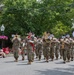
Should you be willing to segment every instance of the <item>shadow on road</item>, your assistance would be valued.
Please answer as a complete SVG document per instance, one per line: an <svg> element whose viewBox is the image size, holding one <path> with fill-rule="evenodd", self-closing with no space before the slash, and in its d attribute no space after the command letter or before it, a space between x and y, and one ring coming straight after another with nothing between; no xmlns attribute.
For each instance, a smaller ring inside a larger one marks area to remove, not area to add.
<svg viewBox="0 0 74 75"><path fill-rule="evenodd" d="M48 69L46 69L42 71L43 70L36 70L34 71L38 74L36 75L74 75L74 65L69 65L69 67L65 68L64 67L60 68ZM61 62L57 62L59 63L55 63L58 64L64 64ZM66 65L65 64L65 66L66 66Z"/></svg>
<svg viewBox="0 0 74 75"><path fill-rule="evenodd" d="M55 62L55 64L58 64L56 65L61 64L66 64L64 63L60 61L61 62Z"/></svg>
<svg viewBox="0 0 74 75"><path fill-rule="evenodd" d="M58 69L54 69L52 70L48 69L44 71L37 70L35 71L39 74L37 75L74 75L74 73L71 73L67 71L59 71Z"/></svg>
<svg viewBox="0 0 74 75"><path fill-rule="evenodd" d="M3 62L6 63L14 63L14 61L5 61L7 62Z"/></svg>
<svg viewBox="0 0 74 75"><path fill-rule="evenodd" d="M27 64L16 64L19 66L28 65L30 64L25 63Z"/></svg>
<svg viewBox="0 0 74 75"><path fill-rule="evenodd" d="M35 63L48 63L45 61L41 61L37 60L39 61L35 61Z"/></svg>

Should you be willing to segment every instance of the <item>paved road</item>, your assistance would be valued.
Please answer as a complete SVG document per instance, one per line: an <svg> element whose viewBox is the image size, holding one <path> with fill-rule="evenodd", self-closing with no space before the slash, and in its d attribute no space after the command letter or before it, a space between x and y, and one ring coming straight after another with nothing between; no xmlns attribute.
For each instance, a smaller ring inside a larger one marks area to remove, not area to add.
<svg viewBox="0 0 74 75"><path fill-rule="evenodd" d="M39 62L36 58L35 61L31 64L33 65L28 65L27 63L27 59L24 60L26 61L21 61L21 57L20 57L18 62L14 62L14 58L12 57L7 57L5 58L0 58L0 75L74 75L74 61L72 61L69 63L64 64L63 65L62 60L58 59L60 60L55 60L52 62L53 61L49 61L49 63L46 63L43 59L40 61Z"/></svg>

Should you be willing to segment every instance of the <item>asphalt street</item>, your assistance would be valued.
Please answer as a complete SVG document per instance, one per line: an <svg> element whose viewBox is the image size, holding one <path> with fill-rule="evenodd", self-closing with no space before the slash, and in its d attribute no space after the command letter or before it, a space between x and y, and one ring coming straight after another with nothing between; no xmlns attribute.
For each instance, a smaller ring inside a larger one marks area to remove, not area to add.
<svg viewBox="0 0 74 75"><path fill-rule="evenodd" d="M14 58L12 57L0 58L0 75L74 75L74 61L68 62L65 64L64 64L62 59L51 61L49 60L48 64L46 61L45 63L45 61L42 57L41 61L38 61L38 59L34 59L36 60L30 65L26 64L28 63L27 58L27 56L24 61L21 60L21 56L20 55L19 60L18 62L14 62Z"/></svg>

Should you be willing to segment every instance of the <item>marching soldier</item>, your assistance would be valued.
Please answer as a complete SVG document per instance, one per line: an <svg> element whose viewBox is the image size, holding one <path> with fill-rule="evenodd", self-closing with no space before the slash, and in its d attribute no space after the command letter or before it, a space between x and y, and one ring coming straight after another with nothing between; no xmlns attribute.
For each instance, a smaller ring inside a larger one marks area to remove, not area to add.
<svg viewBox="0 0 74 75"><path fill-rule="evenodd" d="M26 45L27 47L25 40L22 40L21 43L21 50L22 60L24 60L25 59L24 54L25 56Z"/></svg>
<svg viewBox="0 0 74 75"><path fill-rule="evenodd" d="M60 45L60 41L57 39L55 39L55 52L56 60L58 60L59 54Z"/></svg>
<svg viewBox="0 0 74 75"><path fill-rule="evenodd" d="M62 36L61 40L60 38L60 52L59 50L60 54L60 59L62 59L63 55L63 51L65 44L64 42L65 36Z"/></svg>
<svg viewBox="0 0 74 75"><path fill-rule="evenodd" d="M50 40L48 38L45 43L45 57L47 63L50 57Z"/></svg>
<svg viewBox="0 0 74 75"><path fill-rule="evenodd" d="M46 57L45 51L46 49L46 45L45 47L46 42L44 38L43 41L43 45L42 43L43 47L43 52L44 60Z"/></svg>
<svg viewBox="0 0 74 75"><path fill-rule="evenodd" d="M46 40L49 38L47 37L51 34L48 32L44 32L42 39L43 39L43 50L44 60L46 57L46 53L47 55L46 48ZM48 51L49 53L49 50ZM48 55L49 55L49 54L48 53ZM47 60L48 60L48 59L47 58Z"/></svg>
<svg viewBox="0 0 74 75"><path fill-rule="evenodd" d="M35 41L35 48L36 60L38 57L38 48L37 50L38 45L37 47L38 42L38 38L36 38Z"/></svg>
<svg viewBox="0 0 74 75"><path fill-rule="evenodd" d="M62 45L63 57L64 62L65 64L67 59L69 63L70 59L70 43L69 39L65 38L62 42Z"/></svg>
<svg viewBox="0 0 74 75"><path fill-rule="evenodd" d="M28 64L32 64L30 63L34 61L34 38L32 36L31 39L28 39L27 44L27 50L28 60Z"/></svg>
<svg viewBox="0 0 74 75"><path fill-rule="evenodd" d="M69 63L70 61L71 54L70 45L70 36L68 34L66 37L66 42L65 42L67 53L67 59Z"/></svg>
<svg viewBox="0 0 74 75"><path fill-rule="evenodd" d="M74 55L74 41L71 37L70 39L70 44L71 56L71 61L73 61Z"/></svg>
<svg viewBox="0 0 74 75"><path fill-rule="evenodd" d="M39 38L36 45L37 56L39 59L40 60L41 60L42 48L42 40L43 39Z"/></svg>
<svg viewBox="0 0 74 75"><path fill-rule="evenodd" d="M55 44L55 40L52 38L50 42L51 42L50 49L50 57L53 62L54 56L54 50Z"/></svg>
<svg viewBox="0 0 74 75"><path fill-rule="evenodd" d="M38 51L37 46L38 48L37 43L35 43L35 48L36 60L38 57Z"/></svg>
<svg viewBox="0 0 74 75"><path fill-rule="evenodd" d="M13 44L12 48L14 55L15 61L17 62L18 61L19 53L20 41L20 37L19 39L17 34L12 40Z"/></svg>
<svg viewBox="0 0 74 75"><path fill-rule="evenodd" d="M62 39L61 42L61 47L63 58L65 64L66 62L67 52L65 44L65 39Z"/></svg>

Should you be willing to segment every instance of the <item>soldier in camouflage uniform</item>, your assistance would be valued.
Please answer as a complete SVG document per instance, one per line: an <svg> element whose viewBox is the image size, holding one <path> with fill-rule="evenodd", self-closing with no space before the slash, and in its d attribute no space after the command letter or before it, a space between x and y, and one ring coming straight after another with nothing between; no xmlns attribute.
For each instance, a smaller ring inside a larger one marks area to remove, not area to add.
<svg viewBox="0 0 74 75"><path fill-rule="evenodd" d="M54 52L55 42L52 37L51 41L50 50L50 57L53 62L54 56Z"/></svg>
<svg viewBox="0 0 74 75"><path fill-rule="evenodd" d="M70 45L71 55L71 61L73 61L74 55L74 41L71 37L70 41Z"/></svg>
<svg viewBox="0 0 74 75"><path fill-rule="evenodd" d="M59 55L60 43L58 39L55 39L55 52L56 60L58 60Z"/></svg>
<svg viewBox="0 0 74 75"><path fill-rule="evenodd" d="M67 54L67 59L69 63L70 61L71 54L70 45L70 38L68 38L70 37L66 38L66 43L64 43L68 46L66 46Z"/></svg>
<svg viewBox="0 0 74 75"><path fill-rule="evenodd" d="M37 44L38 44L37 40L39 39L36 39L35 42L35 48L36 60L38 57L38 51L37 46L38 48Z"/></svg>
<svg viewBox="0 0 74 75"><path fill-rule="evenodd" d="M65 44L65 40L64 38L61 42L61 46L62 52L64 63L66 63L67 52Z"/></svg>
<svg viewBox="0 0 74 75"><path fill-rule="evenodd" d="M47 55L46 50L46 40L49 38L47 37L51 34L48 32L44 32L42 39L43 37L43 50L44 60L46 57L46 53ZM48 55L49 55L49 54L48 53Z"/></svg>
<svg viewBox="0 0 74 75"><path fill-rule="evenodd" d="M60 39L60 52L59 50L60 54L60 58L61 60L63 56L63 52L65 44L64 42L65 40L65 36L62 36Z"/></svg>
<svg viewBox="0 0 74 75"><path fill-rule="evenodd" d="M60 39L60 51L59 49L60 55L60 59L62 59L63 55L64 43L64 39L62 39L64 38Z"/></svg>
<svg viewBox="0 0 74 75"><path fill-rule="evenodd" d="M25 53L26 45L25 40L22 40L21 43L21 50L22 60L26 59L25 58Z"/></svg>
<svg viewBox="0 0 74 75"><path fill-rule="evenodd" d="M70 43L68 39L66 38L65 38L62 43L63 53L63 58L65 64L67 59L69 62L70 60Z"/></svg>
<svg viewBox="0 0 74 75"><path fill-rule="evenodd" d="M45 43L45 57L47 63L50 57L50 40L48 38Z"/></svg>
<svg viewBox="0 0 74 75"><path fill-rule="evenodd" d="M43 41L43 45L42 43L43 47L43 52L44 60L46 57L45 51L46 49L46 45L45 47L46 42L44 38Z"/></svg>
<svg viewBox="0 0 74 75"><path fill-rule="evenodd" d="M42 42L41 38L39 38L36 45L37 57L38 55L39 60L41 60L42 48Z"/></svg>
<svg viewBox="0 0 74 75"><path fill-rule="evenodd" d="M38 57L38 51L37 47L38 47L36 42L35 48L36 60Z"/></svg>
<svg viewBox="0 0 74 75"><path fill-rule="evenodd" d="M32 64L30 63L34 61L34 52L32 44L35 42L31 40L28 40L27 45L27 52L28 60L28 64Z"/></svg>
<svg viewBox="0 0 74 75"><path fill-rule="evenodd" d="M19 53L20 41L20 40L17 36L17 34L14 39L13 37L12 43L13 41L12 51L13 49L14 56L16 63L18 61Z"/></svg>

